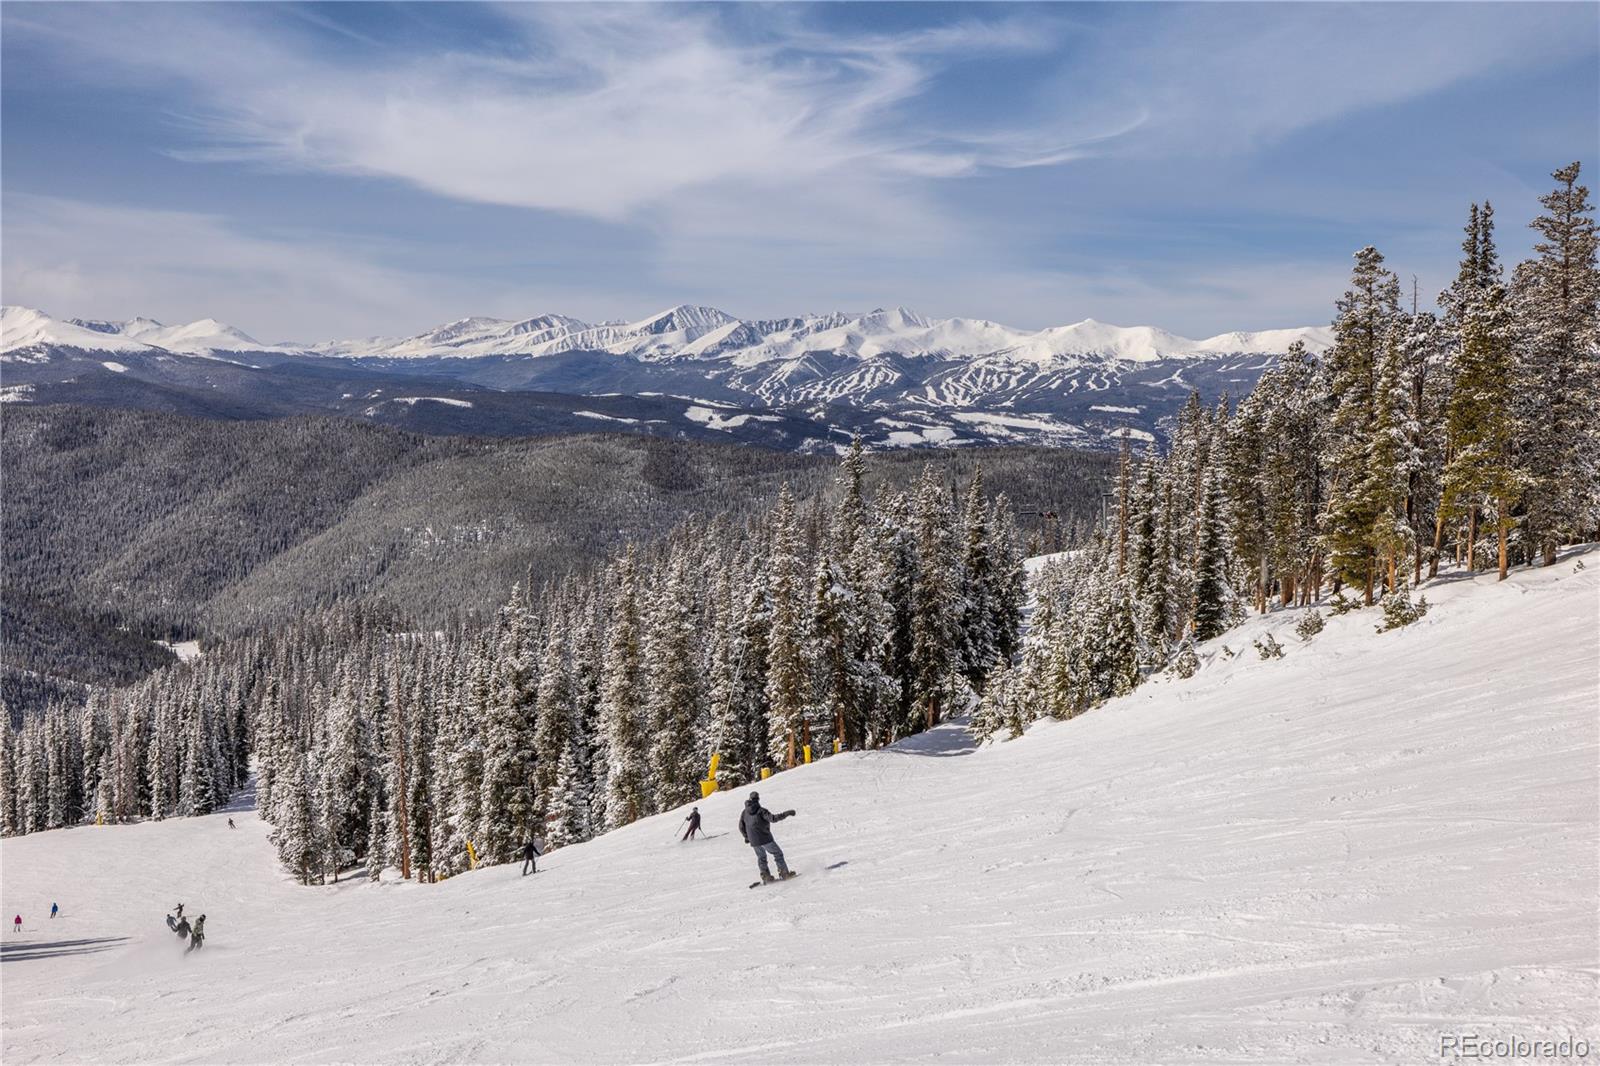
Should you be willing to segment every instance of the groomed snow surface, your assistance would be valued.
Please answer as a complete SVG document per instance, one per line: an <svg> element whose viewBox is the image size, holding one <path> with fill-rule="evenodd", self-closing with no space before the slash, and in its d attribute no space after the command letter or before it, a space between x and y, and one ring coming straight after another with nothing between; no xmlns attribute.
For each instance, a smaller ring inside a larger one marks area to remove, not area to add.
<svg viewBox="0 0 1600 1066"><path fill-rule="evenodd" d="M755 865L733 826L745 789L700 803L711 839L678 844L679 810L549 856L532 878L504 865L429 886L385 883L302 889L277 870L263 825L249 812L151 824L56 831L4 841L0 904L27 927L4 936L4 1061L411 1062L1438 1062L1441 1035L1588 1037L1597 1048L1597 616L1600 552L1509 579L1455 576L1426 588L1434 610L1413 628L1376 635L1374 609L1337 617L1308 645L1291 633L1296 611L1255 620L1205 649L1205 668L1189 681L1159 681L1068 723L1040 723L1023 739L977 749L952 725L887 751L833 757L762 783L766 806L799 811L776 831L800 880L749 891ZM209 916L205 951L185 959L162 917L178 900ZM1274 631L1287 656L1262 662L1249 645L1260 630Z"/></svg>

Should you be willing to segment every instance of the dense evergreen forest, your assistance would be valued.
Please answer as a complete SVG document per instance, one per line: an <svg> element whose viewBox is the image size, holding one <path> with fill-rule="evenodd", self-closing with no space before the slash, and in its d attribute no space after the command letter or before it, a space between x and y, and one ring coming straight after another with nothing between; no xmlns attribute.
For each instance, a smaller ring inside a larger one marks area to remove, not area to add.
<svg viewBox="0 0 1600 1066"><path fill-rule="evenodd" d="M1019 662L996 671L975 722L981 733L1016 732L1041 716L1069 717L1165 668L1186 677L1199 667L1194 644L1220 635L1252 609L1319 603L1328 592L1334 612L1381 604L1379 630L1407 624L1427 609L1411 592L1446 561L1504 576L1511 565L1550 565L1563 542L1600 538L1600 293L1593 209L1576 163L1555 172L1556 189L1541 199L1534 256L1505 276L1496 248L1492 205L1471 206L1457 278L1438 298L1438 315L1403 301L1401 283L1375 247L1358 251L1349 287L1336 304L1335 343L1321 360L1296 347L1237 404L1206 411L1195 400L1183 411L1167 453L1121 464L1115 520L1040 582L1031 638ZM1301 637L1311 639L1322 623L1315 607L1300 622ZM1281 654L1281 647L1257 647L1263 658Z"/></svg>
<svg viewBox="0 0 1600 1066"><path fill-rule="evenodd" d="M659 537L688 515L738 514L768 506L786 481L802 500L828 489L832 460L756 448L618 435L594 435L514 441L420 436L335 418L233 423L160 414L48 406L7 408L0 434L6 465L0 521L4 600L0 697L18 714L58 697L81 700L83 684L126 685L173 658L150 638L216 640L289 623L311 609L356 602L388 606L421 628L488 620L516 580L544 582L597 565L620 544ZM990 482L1018 498L1023 526L1047 544L1080 534L1099 512L1110 459L1104 454L1036 448L984 449ZM969 478L976 456L885 453L868 457L867 483L907 485L930 458L947 478Z"/></svg>
<svg viewBox="0 0 1600 1066"><path fill-rule="evenodd" d="M486 625L462 617L422 626L395 606L335 602L290 624L221 643L193 665L167 667L128 688L96 690L81 710L58 702L18 731L4 724L0 816L5 832L208 811L239 785L254 755L258 797L286 867L307 882L396 865L405 876L432 880L480 861L505 862L534 833L559 846L694 799L715 756L717 785L727 788L832 752L880 746L974 708L978 732L1014 733L1039 716L1071 717L1165 669L1183 675L1198 668L1196 644L1222 635L1248 612L1302 605L1301 635L1314 640L1319 610L1373 610L1376 629L1406 624L1427 608L1413 588L1446 561L1486 570L1553 563L1560 544L1595 537L1600 517L1600 285L1593 211L1575 165L1561 169L1537 219L1535 256L1506 275L1497 257L1491 206L1472 207L1458 276L1430 313L1404 301L1399 280L1375 248L1358 251L1349 287L1336 303L1334 346L1321 358L1297 348L1235 404L1186 407L1163 454L1123 455L1104 520L1044 575L1024 634L1023 536L984 451L953 484L948 467L922 466L914 482L871 481L859 450L825 473L832 485L678 522L666 538L616 548L602 567L515 586Z"/></svg>

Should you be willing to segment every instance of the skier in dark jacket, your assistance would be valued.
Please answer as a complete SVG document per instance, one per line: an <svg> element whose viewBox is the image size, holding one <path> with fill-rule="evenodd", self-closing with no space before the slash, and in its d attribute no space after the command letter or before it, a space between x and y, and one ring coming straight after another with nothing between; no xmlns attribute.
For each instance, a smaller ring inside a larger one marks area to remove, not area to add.
<svg viewBox="0 0 1600 1066"><path fill-rule="evenodd" d="M686 819L688 826L681 840L691 840L697 832L704 836L701 826L701 818L697 807L691 809L691 812Z"/></svg>
<svg viewBox="0 0 1600 1066"><path fill-rule="evenodd" d="M796 811L790 810L775 815L761 806L758 792L751 792L744 807L740 821L740 831L743 838L756 852L760 875L763 882L785 879L794 876L788 868L782 851L773 839L770 829L771 824L794 815ZM775 858L779 872L778 879L771 876L767 860L768 853Z"/></svg>
<svg viewBox="0 0 1600 1066"><path fill-rule="evenodd" d="M180 919L183 917L184 904L180 902L175 908L175 916Z"/></svg>
<svg viewBox="0 0 1600 1066"><path fill-rule="evenodd" d="M187 918L180 918L176 926L175 931L180 939L187 939L191 932L191 927Z"/></svg>
<svg viewBox="0 0 1600 1066"><path fill-rule="evenodd" d="M523 850L524 865L521 875L526 876L529 872L537 873L536 858L542 853L537 845L537 840L529 839L525 844Z"/></svg>
<svg viewBox="0 0 1600 1066"><path fill-rule="evenodd" d="M202 948L204 939L204 924L207 917L203 913L196 920L190 932L190 943L184 954Z"/></svg>

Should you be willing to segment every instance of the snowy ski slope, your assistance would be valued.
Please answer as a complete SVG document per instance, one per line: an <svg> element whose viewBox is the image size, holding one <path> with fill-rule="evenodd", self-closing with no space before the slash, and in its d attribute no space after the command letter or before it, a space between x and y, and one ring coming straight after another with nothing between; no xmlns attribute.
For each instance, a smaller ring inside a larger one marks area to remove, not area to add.
<svg viewBox="0 0 1600 1066"><path fill-rule="evenodd" d="M766 805L800 812L776 828L800 880L749 892L755 865L732 825L743 791L701 803L712 840L675 844L676 811L550 856L534 878L500 866L427 887L392 883L297 888L276 870L263 826L249 813L141 825L48 832L0 844L0 907L27 922L20 938L8 930L0 1004L4 1061L369 1062L1397 1062L1437 1061L1440 1035L1587 1036L1597 1044L1597 657L1600 551L1539 572L1440 581L1426 590L1434 611L1411 629L1375 635L1375 610L1338 617L1308 646L1292 634L1293 612L1256 620L1222 640L1245 655L1213 660L1191 681L1161 681L1071 722L1041 724L1023 739L977 750L950 726L889 751L832 758L763 783ZM162 916L179 899L210 918L204 954L184 959ZM1265 627L1286 646L1285 659L1261 662L1248 644Z"/></svg>

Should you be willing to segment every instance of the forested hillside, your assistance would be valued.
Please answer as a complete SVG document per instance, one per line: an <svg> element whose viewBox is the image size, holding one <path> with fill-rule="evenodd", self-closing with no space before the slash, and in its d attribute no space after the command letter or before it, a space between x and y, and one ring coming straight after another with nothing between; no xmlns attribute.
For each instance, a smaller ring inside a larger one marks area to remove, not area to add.
<svg viewBox="0 0 1600 1066"><path fill-rule="evenodd" d="M1251 611L1318 603L1329 592L1333 614L1381 605L1380 631L1409 625L1428 610L1412 591L1445 562L1506 576L1512 565L1552 565L1563 543L1600 539L1600 272L1592 204L1573 164L1555 172L1556 189L1541 200L1534 256L1505 276L1495 244L1493 207L1486 202L1469 208L1458 277L1438 298L1438 316L1402 300L1400 280L1373 246L1358 250L1348 288L1337 302L1333 344L1320 361L1298 345L1236 406L1205 410L1194 400L1184 411L1167 453L1124 464L1118 478L1116 515L1086 549L1044 575L1029 646L1014 666L996 672L978 718L980 732L1015 732L1039 716L1071 717L1167 668L1186 678L1198 668L1194 644L1222 635ZM1301 638L1312 639L1324 623L1315 607L1302 620ZM1254 646L1261 658L1279 657L1283 649L1274 642Z"/></svg>
<svg viewBox="0 0 1600 1066"><path fill-rule="evenodd" d="M830 460L763 449L606 434L513 441L415 435L331 417L235 422L67 406L7 407L0 435L5 461L3 507L6 697L16 710L61 689L61 680L124 685L170 657L146 638L221 637L288 622L319 606L356 601L385 604L415 625L436 628L455 618L487 618L516 581L540 584L595 564L622 542L659 538L688 515L740 514L768 503L785 480L803 502L828 491ZM964 480L981 457L991 482L1019 499L1025 529L1053 545L1098 516L1110 456L1030 447L964 453L880 454L867 458L866 483L906 484L929 461L947 478Z"/></svg>

